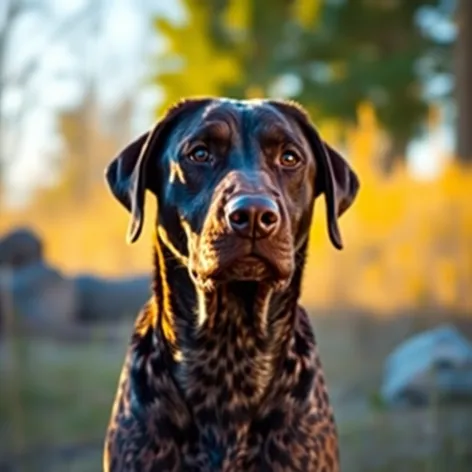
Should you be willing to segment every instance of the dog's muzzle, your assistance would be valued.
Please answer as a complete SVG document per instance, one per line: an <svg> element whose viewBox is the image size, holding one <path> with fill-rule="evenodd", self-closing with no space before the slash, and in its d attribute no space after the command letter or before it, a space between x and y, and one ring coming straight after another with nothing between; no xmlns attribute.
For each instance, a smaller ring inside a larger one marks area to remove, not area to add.
<svg viewBox="0 0 472 472"><path fill-rule="evenodd" d="M254 240L266 238L276 232L280 225L281 221L281 215L277 204L272 198L262 195L256 195L246 194L236 196L230 199L225 208L225 219L229 229L237 235L241 237Z"/></svg>
<svg viewBox="0 0 472 472"><path fill-rule="evenodd" d="M276 284L288 282L292 274L294 266L293 249L293 240L291 236L288 215L276 190L266 182L254 182L239 176L239 179L230 179L216 192L197 244L191 258L191 265L196 278L202 285L233 281L263 281Z"/></svg>

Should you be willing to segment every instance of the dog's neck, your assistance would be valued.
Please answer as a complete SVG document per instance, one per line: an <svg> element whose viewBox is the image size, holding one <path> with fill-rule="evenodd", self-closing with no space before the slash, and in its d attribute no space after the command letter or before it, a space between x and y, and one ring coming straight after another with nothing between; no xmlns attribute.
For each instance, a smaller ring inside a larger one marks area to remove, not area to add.
<svg viewBox="0 0 472 472"><path fill-rule="evenodd" d="M258 282L229 282L216 285L213 290L202 290L190 276L187 268L174 254L159 237L155 238L154 250L155 278L153 282L153 294L156 299L157 311L156 328L164 333L166 341L177 351L189 351L196 347L195 343L203 336L212 333L216 335L227 326L233 326L237 329L250 328L253 335L268 342L273 338L281 339L278 330L287 325L294 325L289 315L295 309L301 290L301 282L306 254L306 243L296 252L295 271L290 283L284 290L275 291L270 283Z"/></svg>
<svg viewBox="0 0 472 472"><path fill-rule="evenodd" d="M156 276L154 287L157 310L155 321L156 334L170 350L173 367L173 375L188 404L207 404L208 408L194 414L203 416L200 422L205 423L204 415L216 405L234 413L233 420L243 421L262 400L274 376L279 360L283 358L293 334L306 246L297 253L296 271L289 286L284 291L276 292L267 284L254 282L232 282L219 285L211 292L204 292L195 285L186 267L180 263L160 239L156 238L155 256ZM207 395L208 402L193 401L191 397Z"/></svg>

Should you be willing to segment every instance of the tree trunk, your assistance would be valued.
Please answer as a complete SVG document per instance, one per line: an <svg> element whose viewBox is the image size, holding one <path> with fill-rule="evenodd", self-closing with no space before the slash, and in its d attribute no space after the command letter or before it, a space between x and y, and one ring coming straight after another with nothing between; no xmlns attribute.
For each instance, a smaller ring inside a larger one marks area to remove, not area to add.
<svg viewBox="0 0 472 472"><path fill-rule="evenodd" d="M457 11L457 23L458 33L455 52L456 82L455 94L457 110L456 141L456 149L457 159L462 163L472 165L472 60L472 0L459 0Z"/></svg>

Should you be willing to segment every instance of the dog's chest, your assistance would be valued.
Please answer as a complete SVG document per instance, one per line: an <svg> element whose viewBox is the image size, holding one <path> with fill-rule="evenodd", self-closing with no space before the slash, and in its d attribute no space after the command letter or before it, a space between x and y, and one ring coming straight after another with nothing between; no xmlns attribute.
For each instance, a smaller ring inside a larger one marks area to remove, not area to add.
<svg viewBox="0 0 472 472"><path fill-rule="evenodd" d="M261 438L252 431L257 410L261 405L261 396L265 389L266 376L263 346L248 342L236 343L232 330L221 334L219 342L215 342L210 338L204 339L197 350L193 351L192 357L184 356L182 361L176 364L173 372L165 371L159 372L153 367L154 380L152 396L156 399L152 407L152 415L157 419L154 423L156 436L161 436L171 425L180 424L179 432L174 431L173 437L179 436L183 439L176 451L184 463L182 470L217 472L234 472L248 469L247 465L251 451L256 443L261 443ZM173 377L176 381L175 384L169 380Z"/></svg>
<svg viewBox="0 0 472 472"><path fill-rule="evenodd" d="M169 364L157 345L151 354L135 354L120 392L108 439L111 453L117 460L130 460L133 466L129 468L116 466L108 470L130 472L138 470L145 472L175 471L200 472L258 472L271 470L312 472L321 470L318 455L327 442L326 436L334 440L333 424L328 411L321 407L322 391L314 387L321 382L321 377L313 378L315 361L309 358L311 350L297 333L280 370L273 374L271 383L262 396L257 388L262 377L261 368L268 363L260 361L263 348L256 343L247 342L234 349L235 343L205 343L205 349L194 350L192 358L182 357L188 362L177 365L181 372L169 370ZM328 466L327 471L335 470Z"/></svg>
<svg viewBox="0 0 472 472"><path fill-rule="evenodd" d="M235 472L238 470L244 470L243 465L246 459L246 453L245 438L240 438L240 443L236 442L226 442L212 433L205 432L200 435L198 443L193 447L183 447L182 454L185 464L184 469L199 471L218 472ZM193 449L194 455L187 453Z"/></svg>
<svg viewBox="0 0 472 472"><path fill-rule="evenodd" d="M230 472L243 469L251 436L250 431L255 412L259 404L262 390L260 381L264 374L258 361L256 349L249 349L249 353L240 351L233 345L225 343L219 351L206 352L188 364L181 380L184 386L183 395L192 419L192 428L195 432L196 444L189 444L188 448L204 459L205 465L201 470Z"/></svg>
<svg viewBox="0 0 472 472"><path fill-rule="evenodd" d="M229 424L227 430L223 431L206 424L203 429L194 423L190 429L199 430L196 436L190 434L188 437L196 437L196 441L189 440L181 446L179 451L183 461L182 470L196 472L239 472L243 471L254 472L261 470L258 466L263 462L261 455L265 439L257 432L251 431L251 423L245 429L242 424L237 425Z"/></svg>

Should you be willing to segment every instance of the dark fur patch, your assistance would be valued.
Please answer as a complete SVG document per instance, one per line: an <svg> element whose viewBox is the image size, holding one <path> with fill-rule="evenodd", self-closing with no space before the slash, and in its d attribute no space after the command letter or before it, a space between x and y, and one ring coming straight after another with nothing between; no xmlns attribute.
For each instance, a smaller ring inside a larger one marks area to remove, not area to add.
<svg viewBox="0 0 472 472"><path fill-rule="evenodd" d="M302 108L292 103L268 101L242 101L206 98L183 101L172 108L153 130L129 145L111 164L106 175L113 194L132 214L129 241L136 240L143 225L145 189L149 190L159 199L154 250L153 297L138 317L122 371L106 438L104 472L339 472L339 463L336 427L312 328L307 314L298 304L314 199L323 192L327 200L327 219L330 237L336 247L342 246L336 218L352 203L358 188L357 178L346 162L320 139ZM279 221L276 231L261 238L246 239L232 231L225 212L228 201L236 195L256 195L269 199ZM286 136L303 151L304 164L287 174L277 163ZM196 138L205 142L212 164L192 164L188 154Z"/></svg>

